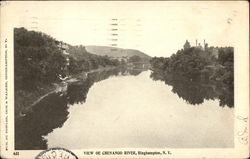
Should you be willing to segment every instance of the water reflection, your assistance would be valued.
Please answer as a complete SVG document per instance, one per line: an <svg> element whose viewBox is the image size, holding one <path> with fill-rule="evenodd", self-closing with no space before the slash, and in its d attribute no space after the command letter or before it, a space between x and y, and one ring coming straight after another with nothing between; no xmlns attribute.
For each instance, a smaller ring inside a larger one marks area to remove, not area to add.
<svg viewBox="0 0 250 159"><path fill-rule="evenodd" d="M206 100L213 99L211 100L218 99L219 99L219 105L223 107L226 106L230 107L234 107L234 90L233 86L226 85L222 83L209 81L204 81L200 80L192 81L182 76L181 76L170 74L163 76L164 73L155 71L153 71L150 76L153 80L160 80L165 82L165 84L173 86L172 91L172 92L176 94L181 98L193 105L197 105L201 104Z"/></svg>
<svg viewBox="0 0 250 159"><path fill-rule="evenodd" d="M183 94L179 91L186 83L174 88L178 93L194 103L200 103L202 99L204 102L198 106L194 106L185 101L172 92L173 87L161 81L155 81L150 78L151 71L146 71L135 77L133 76L122 76L108 79L94 84L89 91L87 99L84 104L76 103L68 108L69 115L67 120L61 128L56 128L50 133L43 138L47 140L48 148L57 147L63 147L69 149L130 148L218 148L233 147L233 128L234 110L228 107L219 107L219 99L211 100L205 100L204 97L210 98L211 92L206 95L203 89L200 91L202 95L197 98L193 98L188 95L188 87ZM194 91L193 96L198 96L200 89L190 87Z"/></svg>
<svg viewBox="0 0 250 159"><path fill-rule="evenodd" d="M86 79L84 80L80 80L80 81L69 84L67 90L67 95L68 103L72 105L72 104L77 103L82 103L86 101L87 95L88 92L90 87L95 83L106 79L112 76L129 76L131 75L136 76L140 74L143 70L137 70L122 68L118 69L114 69L106 71L97 72L89 73Z"/></svg>
<svg viewBox="0 0 250 159"><path fill-rule="evenodd" d="M60 96L59 92L46 97L34 107L32 112L28 114L24 117L20 119L15 121L15 149L21 150L38 149L46 149L47 147L46 141L42 141L42 136L45 135L52 130L57 127L61 127L63 123L67 120L68 113L67 108L67 100L64 96Z"/></svg>
<svg viewBox="0 0 250 159"><path fill-rule="evenodd" d="M58 92L50 95L46 97L33 107L32 112L26 115L26 116L15 121L15 149L20 150L45 149L47 149L47 141L41 137L46 135L51 132L53 129L61 127L68 117L69 112L67 110L69 106L75 103L84 103L86 100L88 92L91 86L95 83L106 79L112 76L131 76L131 75L135 76L140 74L143 70L128 70L124 68L122 69L115 69L99 72L93 72L88 74L86 78L77 77L81 80L67 85L67 92Z"/></svg>

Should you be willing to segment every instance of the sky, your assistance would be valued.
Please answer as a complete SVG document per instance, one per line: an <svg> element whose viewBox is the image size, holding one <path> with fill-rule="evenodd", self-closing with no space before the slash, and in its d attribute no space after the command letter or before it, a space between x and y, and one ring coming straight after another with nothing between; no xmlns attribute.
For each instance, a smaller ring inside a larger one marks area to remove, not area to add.
<svg viewBox="0 0 250 159"><path fill-rule="evenodd" d="M107 46L116 45L121 48L137 49L151 56L162 56L167 57L174 53L178 50L182 48L187 39L194 47L196 38L202 45L204 38L209 46L233 46L237 37L235 29L240 27L242 21L248 13L246 11L248 6L245 3L245 8L241 8L244 2L227 1L219 2L214 1L210 2L180 2L172 1L166 2L162 1L154 2L147 1L141 2L122 1L110 2L103 2L99 1L89 2L66 1L54 2L49 1L45 2L38 1L38 2L27 1L21 2L10 3L9 8L15 12L15 16L11 17L15 23L15 27L25 27L30 30L34 30L41 31L50 35L58 40L61 40L72 45L96 45Z"/></svg>

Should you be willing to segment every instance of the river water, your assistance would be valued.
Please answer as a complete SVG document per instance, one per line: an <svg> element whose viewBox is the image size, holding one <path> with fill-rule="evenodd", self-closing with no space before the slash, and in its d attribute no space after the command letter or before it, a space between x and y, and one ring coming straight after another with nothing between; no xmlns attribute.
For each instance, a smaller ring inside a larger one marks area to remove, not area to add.
<svg viewBox="0 0 250 159"><path fill-rule="evenodd" d="M70 149L97 148L205 148L218 148L233 147L233 131L234 127L233 122L234 109L227 102L226 97L222 97L221 94L216 94L214 86L201 86L195 83L195 88L182 82L178 84L166 84L166 82L157 79L151 71L127 70L113 70L89 74L87 78L73 83L68 84L66 91L59 92L52 94L45 98L35 106L32 113L27 115L21 120L16 123L16 149L42 149L54 147L62 147Z"/></svg>

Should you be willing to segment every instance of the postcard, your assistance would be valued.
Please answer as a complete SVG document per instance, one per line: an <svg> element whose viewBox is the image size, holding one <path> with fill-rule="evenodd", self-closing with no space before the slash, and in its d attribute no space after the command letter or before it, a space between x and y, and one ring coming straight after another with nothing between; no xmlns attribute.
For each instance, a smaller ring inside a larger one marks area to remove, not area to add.
<svg viewBox="0 0 250 159"><path fill-rule="evenodd" d="M245 1L1 1L1 76L1 93L0 97L1 107L1 157L8 159L72 159L97 158L247 158L249 154L249 3Z"/></svg>

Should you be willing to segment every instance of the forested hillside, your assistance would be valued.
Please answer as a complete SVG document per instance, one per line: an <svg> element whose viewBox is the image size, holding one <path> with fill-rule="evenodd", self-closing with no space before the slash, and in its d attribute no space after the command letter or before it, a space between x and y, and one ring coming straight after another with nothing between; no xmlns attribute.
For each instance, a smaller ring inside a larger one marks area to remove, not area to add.
<svg viewBox="0 0 250 159"><path fill-rule="evenodd" d="M69 63L68 70L64 69L67 63L66 58L62 51L59 47L60 42L46 34L39 32L29 31L24 28L14 28L14 42L15 82L15 89L23 89L27 90L32 89L36 89L39 85L48 84L55 82L59 80L59 75L63 75L67 71L71 74L78 73L82 71L88 71L102 66L104 67L108 65L116 66L120 63L118 60L114 60L109 58L95 55L88 53L83 46L72 46L67 44L69 47L67 51L69 54Z"/></svg>
<svg viewBox="0 0 250 159"><path fill-rule="evenodd" d="M24 28L14 28L14 59L15 81L15 89L23 89L27 90L34 89L41 84L48 84L54 82L58 80L58 74L62 74L64 72L61 68L65 66L66 60L62 54L62 51L58 47L58 42L54 39L48 35L44 34L40 32L29 31Z"/></svg>
<svg viewBox="0 0 250 159"><path fill-rule="evenodd" d="M55 89L58 82L59 84L61 80L79 73L85 71L85 72L102 67L111 66L117 66L121 63L116 59L112 59L106 56L100 56L88 53L83 46L72 46L57 40L50 36L41 32L29 31L24 28L14 28L14 78L15 100L15 114L19 115L41 97ZM61 45L67 45L68 49L64 50Z"/></svg>
<svg viewBox="0 0 250 159"><path fill-rule="evenodd" d="M107 56L100 56L92 54L86 51L85 47L81 45L77 46L73 46L69 45L69 47L67 50L68 54L69 53L70 58L69 64L70 62L69 68L69 72L75 74L73 73L78 73L83 71L87 71L101 67L112 66L117 66L121 63L116 59L112 59Z"/></svg>
<svg viewBox="0 0 250 159"><path fill-rule="evenodd" d="M144 53L138 50L132 49L124 49L115 47L101 46L86 46L86 50L91 53L98 55L106 56L104 55L106 55L110 57L129 57L127 58L134 56L138 56L143 59L150 59L151 57Z"/></svg>

